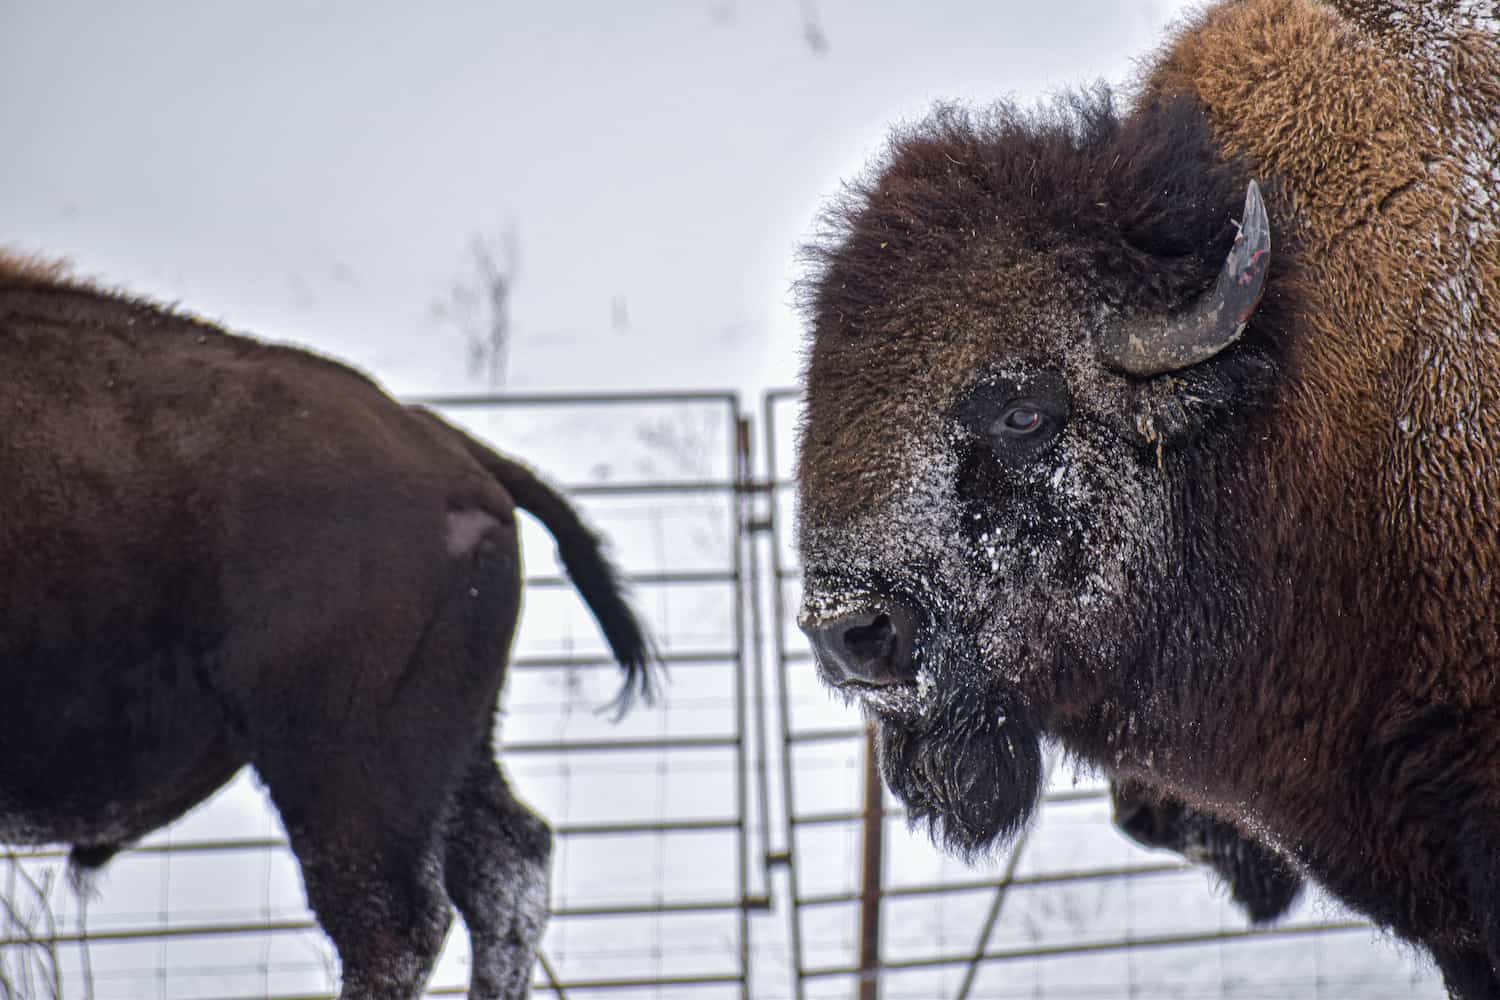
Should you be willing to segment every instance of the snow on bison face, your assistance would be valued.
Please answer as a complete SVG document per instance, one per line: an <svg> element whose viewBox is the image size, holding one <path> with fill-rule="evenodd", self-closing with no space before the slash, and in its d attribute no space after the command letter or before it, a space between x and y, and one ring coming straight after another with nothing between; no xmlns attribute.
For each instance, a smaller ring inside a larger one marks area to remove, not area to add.
<svg viewBox="0 0 1500 1000"><path fill-rule="evenodd" d="M801 457L800 542L805 570L801 624L811 637L824 681L863 701L881 723L883 772L915 818L933 820L946 840L963 851L981 848L1023 822L1040 788L1039 715L1070 687L1065 675L1128 658L1137 638L1120 624L1133 618L1129 592L1162 548L1166 497L1153 454L1134 440L1123 382L1099 373L1089 323L1062 310L1026 308L1011 311L1030 341L989 349L990 362L960 373L900 371L845 355L823 372L815 353ZM884 395L872 411L865 401Z"/></svg>
<svg viewBox="0 0 1500 1000"><path fill-rule="evenodd" d="M1025 822L1041 788L1040 736L1085 727L1104 734L1132 724L1133 717L1110 718L1110 706L1151 700L1159 691L1111 701L1110 692L1146 683L1133 667L1153 647L1156 609L1173 600L1181 486L1172 486L1176 449L1214 423L1239 395L1241 368L1203 363L1234 341L1258 299L1268 260L1269 232L1255 185L1239 211L1244 184L1209 154L1194 162L1188 141L1167 142L1200 176L1115 191L1101 167L1121 140L1011 120L982 128L951 114L898 141L884 171L842 206L808 290L813 329L805 374L806 406L799 447L799 540L805 575L801 619L825 681L866 708L880 724L883 774L912 816L961 853L981 852ZM1161 130L1192 129L1191 113L1183 111Z"/></svg>

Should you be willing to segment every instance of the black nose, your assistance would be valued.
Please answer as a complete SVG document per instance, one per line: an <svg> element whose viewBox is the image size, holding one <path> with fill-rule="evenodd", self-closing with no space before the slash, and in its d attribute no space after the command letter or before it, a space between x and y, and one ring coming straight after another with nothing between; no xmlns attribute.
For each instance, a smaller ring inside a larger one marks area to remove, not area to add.
<svg viewBox="0 0 1500 1000"><path fill-rule="evenodd" d="M831 623L804 627L819 662L833 684L857 683L881 686L912 682L915 678L913 651L914 624L912 615L903 609L895 608L889 611L848 615Z"/></svg>

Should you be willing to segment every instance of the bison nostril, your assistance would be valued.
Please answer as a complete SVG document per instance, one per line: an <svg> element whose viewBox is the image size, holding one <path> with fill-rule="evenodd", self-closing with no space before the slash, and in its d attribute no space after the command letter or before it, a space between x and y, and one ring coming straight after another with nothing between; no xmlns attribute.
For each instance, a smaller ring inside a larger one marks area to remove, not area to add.
<svg viewBox="0 0 1500 1000"><path fill-rule="evenodd" d="M914 678L912 615L895 608L893 611L850 615L828 624L807 627L806 631L819 661L829 680L836 684L855 683L881 686L911 682Z"/></svg>

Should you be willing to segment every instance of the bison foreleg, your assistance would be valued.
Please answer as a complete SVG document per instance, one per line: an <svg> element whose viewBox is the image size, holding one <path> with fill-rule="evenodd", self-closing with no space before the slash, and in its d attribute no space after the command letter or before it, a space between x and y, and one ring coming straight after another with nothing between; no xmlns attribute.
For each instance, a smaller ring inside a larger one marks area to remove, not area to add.
<svg viewBox="0 0 1500 1000"><path fill-rule="evenodd" d="M1472 916L1470 925L1479 930L1481 937L1478 947L1470 949L1434 950L1434 956L1442 972L1450 995L1457 1000L1495 1000L1500 997L1500 839L1494 823L1486 821L1470 821L1460 842L1460 858L1468 883Z"/></svg>
<svg viewBox="0 0 1500 1000"><path fill-rule="evenodd" d="M455 801L447 830L445 876L448 894L461 913L469 930L472 958L470 1000L519 1000L527 995L535 953L548 919L548 882L552 840L550 827L513 795L485 745L476 758Z"/></svg>
<svg viewBox="0 0 1500 1000"><path fill-rule="evenodd" d="M1452 1000L1492 1000L1500 994L1497 990L1497 981L1488 956L1483 949L1455 949L1433 948L1434 959L1443 976L1446 988Z"/></svg>

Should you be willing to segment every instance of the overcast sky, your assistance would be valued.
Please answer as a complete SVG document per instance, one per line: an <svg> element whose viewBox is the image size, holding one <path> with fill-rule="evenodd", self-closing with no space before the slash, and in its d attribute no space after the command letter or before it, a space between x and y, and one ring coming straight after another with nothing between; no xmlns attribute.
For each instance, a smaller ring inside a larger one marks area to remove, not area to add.
<svg viewBox="0 0 1500 1000"><path fill-rule="evenodd" d="M873 3L850 0L677 0L670 2L306 3L0 2L0 244L70 257L80 269L271 338L298 341L350 360L401 392L472 390L461 333L433 317L432 306L467 268L471 238L514 228L522 257L511 312L514 331L509 388L570 390L785 384L796 376L799 327L790 303L795 251L824 199L866 163L893 122L921 114L937 100L1033 96L1100 77L1119 81L1183 5L1175 0ZM810 44L808 11L826 47Z"/></svg>

